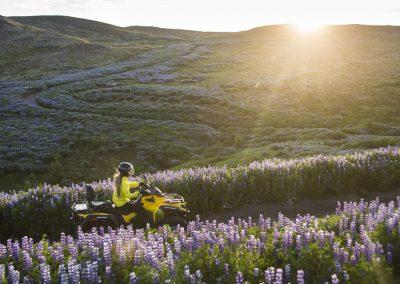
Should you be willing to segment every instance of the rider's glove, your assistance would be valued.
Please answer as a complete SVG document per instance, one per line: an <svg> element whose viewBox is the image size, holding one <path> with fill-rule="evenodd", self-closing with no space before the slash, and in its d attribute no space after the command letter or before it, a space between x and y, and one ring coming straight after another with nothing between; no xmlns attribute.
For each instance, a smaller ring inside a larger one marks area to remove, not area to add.
<svg viewBox="0 0 400 284"><path fill-rule="evenodd" d="M148 184L145 182L141 181L139 184L139 186L145 186Z"/></svg>
<svg viewBox="0 0 400 284"><path fill-rule="evenodd" d="M150 194L150 191L147 189L141 189L140 188L139 193L143 195L146 194Z"/></svg>

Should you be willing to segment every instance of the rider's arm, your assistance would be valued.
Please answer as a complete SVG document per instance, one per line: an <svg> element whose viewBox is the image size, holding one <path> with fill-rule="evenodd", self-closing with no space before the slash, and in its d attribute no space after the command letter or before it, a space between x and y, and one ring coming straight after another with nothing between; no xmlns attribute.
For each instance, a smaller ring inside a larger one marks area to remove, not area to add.
<svg viewBox="0 0 400 284"><path fill-rule="evenodd" d="M135 188L139 187L139 182L137 181L131 181L133 182L129 182L129 187L131 188Z"/></svg>
<svg viewBox="0 0 400 284"><path fill-rule="evenodd" d="M131 188L135 188L136 182L138 187L139 185L139 183L135 181L134 182L130 182L127 177L123 177L122 179L121 192L121 196L124 198L131 199L136 197L136 194L130 192L130 190Z"/></svg>
<svg viewBox="0 0 400 284"><path fill-rule="evenodd" d="M140 183L136 181L134 181L127 183L129 184L129 188L132 189L137 189L139 187ZM130 194L130 199L134 199L138 197L139 196L139 192L137 190L131 193Z"/></svg>

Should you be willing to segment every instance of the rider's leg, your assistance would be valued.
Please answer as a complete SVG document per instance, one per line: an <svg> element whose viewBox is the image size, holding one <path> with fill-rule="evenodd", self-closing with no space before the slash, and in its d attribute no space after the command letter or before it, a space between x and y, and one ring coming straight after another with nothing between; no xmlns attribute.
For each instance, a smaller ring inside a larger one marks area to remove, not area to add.
<svg viewBox="0 0 400 284"><path fill-rule="evenodd" d="M121 214L125 215L129 214L133 212L136 212L136 210L134 210L134 206L135 207L132 203L134 202L128 202L123 205L119 207L117 207L117 210L119 214Z"/></svg>
<svg viewBox="0 0 400 284"><path fill-rule="evenodd" d="M136 223L143 225L145 225L145 224L147 220L146 212L147 212L143 207L143 206L141 203L141 199L139 198L134 201L131 201L130 203L133 209L133 211L137 213L138 215L136 218Z"/></svg>

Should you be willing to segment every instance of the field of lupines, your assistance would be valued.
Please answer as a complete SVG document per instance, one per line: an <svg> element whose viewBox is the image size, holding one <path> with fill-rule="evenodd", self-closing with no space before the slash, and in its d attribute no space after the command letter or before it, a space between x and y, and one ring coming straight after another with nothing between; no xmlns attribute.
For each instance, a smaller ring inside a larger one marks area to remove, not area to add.
<svg viewBox="0 0 400 284"><path fill-rule="evenodd" d="M257 162L232 168L220 167L211 167L187 169L176 171L165 171L146 175L149 182L158 186L164 191L182 194L195 214L221 210L225 207L239 207L243 204L270 202L291 201L304 197L318 198L325 196L351 192L362 192L376 190L384 191L400 185L400 153L397 147L388 147L360 153L332 156L318 156L289 160L274 159ZM75 184L69 187L63 187L46 185L26 191L18 191L0 192L0 241L5 241L8 237L18 238L27 235L39 240L44 233L51 239L58 237L61 232L72 233L74 229L69 219L71 206L74 202L83 201L85 197L84 186ZM98 199L106 199L111 197L113 180L109 179L90 184L95 188Z"/></svg>
<svg viewBox="0 0 400 284"><path fill-rule="evenodd" d="M0 283L185 283L357 283L390 283L398 280L400 259L400 197L395 201L380 204L379 197L369 202L363 201L338 203L335 214L320 219L310 215L298 216L294 219L290 219L280 214L277 220L273 222L260 214L258 220L231 218L227 223L218 223L214 221L201 221L198 217L188 225L186 229L178 227L172 230L167 226L156 229L143 229L133 230L130 226L117 229L102 228L83 233L79 227L76 237L62 233L57 241L50 241L46 239L36 242L31 237L24 237L19 240L10 239L0 246Z"/></svg>

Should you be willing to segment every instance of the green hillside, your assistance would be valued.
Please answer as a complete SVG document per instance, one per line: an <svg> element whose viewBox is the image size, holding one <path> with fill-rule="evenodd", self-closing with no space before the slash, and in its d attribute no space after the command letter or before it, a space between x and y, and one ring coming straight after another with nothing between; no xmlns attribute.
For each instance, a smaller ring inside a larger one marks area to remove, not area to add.
<svg viewBox="0 0 400 284"><path fill-rule="evenodd" d="M268 26L235 33L208 33L147 27L119 27L88 20L58 16L0 18L0 54L0 187L9 189L27 186L37 182L62 183L88 181L110 176L119 160L133 160L139 172L210 164L233 165L270 157L290 158L322 153L332 154L400 144L400 55L400 27L351 25L341 26L327 26L313 34L302 34L290 26Z"/></svg>

